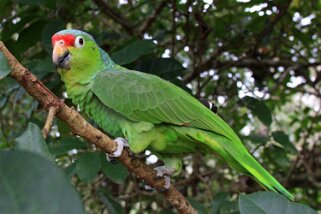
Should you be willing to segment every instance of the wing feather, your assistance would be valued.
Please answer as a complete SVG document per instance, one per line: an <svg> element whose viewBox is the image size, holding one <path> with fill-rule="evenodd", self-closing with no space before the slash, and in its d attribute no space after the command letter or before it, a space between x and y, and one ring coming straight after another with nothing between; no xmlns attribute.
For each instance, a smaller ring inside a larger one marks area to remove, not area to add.
<svg viewBox="0 0 321 214"><path fill-rule="evenodd" d="M169 82L162 79L156 76L126 69L117 65L114 69L98 73L93 83L92 89L94 93L105 105L126 117L130 120L137 121L145 121L153 123L167 123L175 125L185 125L218 133L229 138L239 143L240 140L234 132L219 116L215 114L193 97L185 91Z"/></svg>

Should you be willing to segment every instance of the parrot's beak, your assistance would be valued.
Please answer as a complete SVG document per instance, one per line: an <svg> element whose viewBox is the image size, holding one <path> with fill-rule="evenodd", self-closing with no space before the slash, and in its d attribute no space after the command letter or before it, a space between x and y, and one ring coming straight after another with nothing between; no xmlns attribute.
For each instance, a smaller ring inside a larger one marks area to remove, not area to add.
<svg viewBox="0 0 321 214"><path fill-rule="evenodd" d="M63 41L57 41L54 46L53 50L52 59L55 66L59 68L64 68L68 69L70 66L71 55L69 51L66 46L65 46Z"/></svg>

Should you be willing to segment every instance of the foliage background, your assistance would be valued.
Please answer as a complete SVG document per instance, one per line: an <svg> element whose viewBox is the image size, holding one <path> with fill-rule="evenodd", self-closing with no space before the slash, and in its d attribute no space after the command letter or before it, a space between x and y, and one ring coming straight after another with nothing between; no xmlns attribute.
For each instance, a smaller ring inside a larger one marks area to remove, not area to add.
<svg viewBox="0 0 321 214"><path fill-rule="evenodd" d="M65 89L51 62L51 36L59 30L70 27L88 31L116 62L128 68L158 75L184 88L196 97L210 100L218 106L218 114L224 118L240 136L248 149L269 171L295 195L295 200L321 211L321 151L320 134L321 82L320 39L321 1L280 0L268 1L255 0L219 1L168 0L160 1L133 0L123 1L85 0L78 1L30 0L0 0L0 38L18 59L35 74L59 97L64 97L66 103L71 104L65 93ZM37 151L62 168L81 195L86 213L118 213L157 212L170 213L170 207L158 193L144 191L141 183L120 164L113 165L105 162L104 155L72 134L66 125L57 119L48 140L43 141L39 127L43 126L47 113L10 77L0 80L0 150L23 149ZM171 182L203 213L241 213L237 197L239 192L249 193L262 190L253 180L230 169L225 163L211 155L193 154L184 159L184 172ZM156 160L148 151L138 156L146 159L148 163Z"/></svg>

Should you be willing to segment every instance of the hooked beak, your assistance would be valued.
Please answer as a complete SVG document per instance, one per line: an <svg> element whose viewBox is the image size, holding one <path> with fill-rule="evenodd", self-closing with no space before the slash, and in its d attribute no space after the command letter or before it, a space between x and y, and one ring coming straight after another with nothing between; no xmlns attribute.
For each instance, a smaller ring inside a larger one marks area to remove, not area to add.
<svg viewBox="0 0 321 214"><path fill-rule="evenodd" d="M62 41L57 41L54 46L53 51L52 58L54 65L58 68L64 68L68 69L70 67L70 63L71 55L69 51L66 47Z"/></svg>

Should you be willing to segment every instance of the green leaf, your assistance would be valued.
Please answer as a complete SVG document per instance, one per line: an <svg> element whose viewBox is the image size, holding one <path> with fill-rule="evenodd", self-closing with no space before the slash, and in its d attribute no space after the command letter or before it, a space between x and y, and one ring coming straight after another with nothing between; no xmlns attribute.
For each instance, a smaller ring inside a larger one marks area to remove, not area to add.
<svg viewBox="0 0 321 214"><path fill-rule="evenodd" d="M50 161L38 155L24 151L0 151L0 213L21 214L38 214L42 213L51 214L63 213L76 214L80 214L84 213L82 203L78 194L66 178L66 177L62 170L60 169Z"/></svg>
<svg viewBox="0 0 321 214"><path fill-rule="evenodd" d="M48 21L44 27L42 32L41 37L42 44L47 52L47 53L51 54L52 52L52 44L51 39L54 34L59 31L64 29L65 27L65 22L59 19L54 19L56 20L52 20Z"/></svg>
<svg viewBox="0 0 321 214"><path fill-rule="evenodd" d="M77 160L76 166L76 170L79 177L82 181L88 183L92 182L95 178L100 168L100 162L99 153L95 152L88 152L81 154Z"/></svg>
<svg viewBox="0 0 321 214"><path fill-rule="evenodd" d="M212 204L211 210L211 214L219 214L223 203L229 201L229 193L224 192L220 192L216 194L215 194Z"/></svg>
<svg viewBox="0 0 321 214"><path fill-rule="evenodd" d="M103 204L104 204L108 211L108 214L120 214L124 213L123 209L119 202L115 199L114 199L110 193L104 190L98 192L98 196L99 196Z"/></svg>
<svg viewBox="0 0 321 214"><path fill-rule="evenodd" d="M153 52L156 47L154 43L152 41L146 40L142 40L140 41L136 41L129 44L123 48L118 51L114 52L111 56L111 57L116 64L123 65L128 64L134 61L140 57L140 56L149 54Z"/></svg>
<svg viewBox="0 0 321 214"><path fill-rule="evenodd" d="M239 198L239 208L241 214L304 214L318 214L314 210L304 205L297 203L293 202L289 202L286 198L281 195L277 193L271 192L258 192L247 195L241 194Z"/></svg>
<svg viewBox="0 0 321 214"><path fill-rule="evenodd" d="M272 132L272 135L275 141L282 145L286 151L292 152L296 153L297 151L295 147L290 141L288 135L287 135L282 131L274 131L276 132Z"/></svg>
<svg viewBox="0 0 321 214"><path fill-rule="evenodd" d="M128 172L127 168L125 166L118 162L116 163L111 163L106 160L106 158L105 154L101 153L100 160L101 158L101 167L104 174L112 181L116 183L120 184L124 183L127 178L129 173Z"/></svg>
<svg viewBox="0 0 321 214"><path fill-rule="evenodd" d="M64 169L65 173L69 180L77 173L76 170L76 163L74 162L72 163L67 167Z"/></svg>
<svg viewBox="0 0 321 214"><path fill-rule="evenodd" d="M246 107L250 109L255 116L257 116L260 121L267 126L269 126L272 122L272 117L271 112L264 102L259 100L252 97L247 96L242 99L242 100Z"/></svg>
<svg viewBox="0 0 321 214"><path fill-rule="evenodd" d="M8 63L7 59L1 51L0 53L0 80L7 76L10 72L11 70Z"/></svg>
<svg viewBox="0 0 321 214"><path fill-rule="evenodd" d="M53 159L51 155L47 146L47 144L43 137L42 133L40 129L36 124L32 123L28 123L27 129L26 129L22 135L15 139L16 143L16 144L15 148L19 150L24 150L39 154L40 155L46 158L51 160Z"/></svg>
<svg viewBox="0 0 321 214"><path fill-rule="evenodd" d="M165 209L161 211L160 210L159 214L176 214L171 210L169 209Z"/></svg>
<svg viewBox="0 0 321 214"><path fill-rule="evenodd" d="M61 155L69 153L67 152L73 149L83 149L88 147L88 145L84 142L80 141L80 139L76 138L63 138L61 142L57 143L50 144L49 147L50 152L54 155Z"/></svg>
<svg viewBox="0 0 321 214"><path fill-rule="evenodd" d="M41 33L43 28L45 24L45 21L41 20L37 20L28 27L24 29L19 33L19 37L17 41L18 42L13 43L10 48L15 55L19 55L24 52L35 44L40 41L41 37Z"/></svg>
<svg viewBox="0 0 321 214"><path fill-rule="evenodd" d="M269 162L275 163L273 164L277 166L278 166L282 168L285 168L289 166L290 162L290 161L284 149L283 149L278 146L277 146L274 145L264 149L264 155L268 158Z"/></svg>
<svg viewBox="0 0 321 214"><path fill-rule="evenodd" d="M184 67L176 60L171 58L156 58L152 59L146 59L144 60L135 67L135 70L141 71L143 72L157 75L164 79L171 81L176 80L179 75L183 73L181 72L184 71Z"/></svg>
<svg viewBox="0 0 321 214"><path fill-rule="evenodd" d="M224 201L221 206L219 214L240 214L238 204L236 201Z"/></svg>
<svg viewBox="0 0 321 214"><path fill-rule="evenodd" d="M17 2L23 4L36 5L40 5L45 3L47 1L43 0L17 0Z"/></svg>
<svg viewBox="0 0 321 214"><path fill-rule="evenodd" d="M197 210L199 214L206 214L207 212L201 203L200 203L194 199L192 198L187 198L187 199L193 207Z"/></svg>
<svg viewBox="0 0 321 214"><path fill-rule="evenodd" d="M8 1L9 0L1 0L0 3L0 11L3 11L4 6L5 6Z"/></svg>
<svg viewBox="0 0 321 214"><path fill-rule="evenodd" d="M251 134L253 135L249 135L248 138L252 143L257 144L266 144L268 140L268 137L261 134Z"/></svg>
<svg viewBox="0 0 321 214"><path fill-rule="evenodd" d="M28 70L32 70L32 73L38 77L39 79L43 79L46 75L54 70L54 68L51 57L47 57L43 59L37 59L30 61L26 63L25 64L26 67L30 69Z"/></svg>

